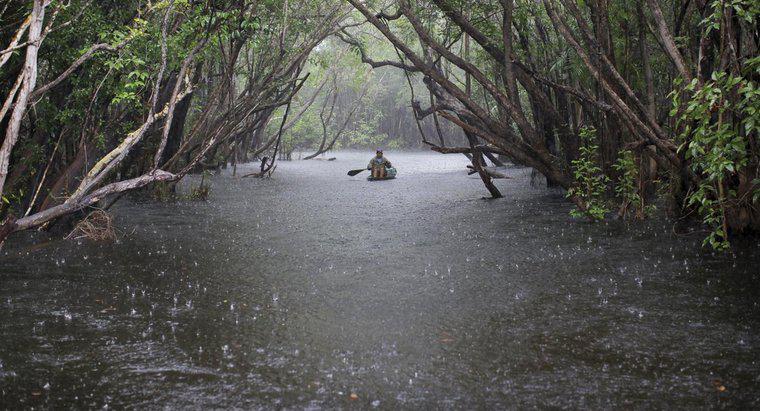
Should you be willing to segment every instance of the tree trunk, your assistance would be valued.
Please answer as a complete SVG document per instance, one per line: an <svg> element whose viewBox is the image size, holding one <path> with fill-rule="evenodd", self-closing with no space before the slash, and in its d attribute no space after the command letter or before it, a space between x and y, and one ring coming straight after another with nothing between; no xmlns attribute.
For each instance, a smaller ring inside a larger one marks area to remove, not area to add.
<svg viewBox="0 0 760 411"><path fill-rule="evenodd" d="M37 60L46 5L43 0L34 0L30 25L28 31L28 42L25 59L24 68L22 72L23 82L18 92L13 110L6 129L6 133L0 151L0 197L4 192L4 186L10 165L10 155L18 139L21 125L26 110L30 95L36 86L37 76Z"/></svg>

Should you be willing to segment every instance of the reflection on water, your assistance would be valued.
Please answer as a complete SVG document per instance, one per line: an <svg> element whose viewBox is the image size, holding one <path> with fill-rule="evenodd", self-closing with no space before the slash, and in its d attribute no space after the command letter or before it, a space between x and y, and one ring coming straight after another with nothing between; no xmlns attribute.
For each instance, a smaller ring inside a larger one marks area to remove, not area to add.
<svg viewBox="0 0 760 411"><path fill-rule="evenodd" d="M115 244L51 241L38 234L23 233L12 238L0 255L0 402L3 406L148 407L309 407L445 408L562 406L579 408L757 406L760 383L757 294L759 253L757 244L743 245L736 258L699 251L700 235L677 237L665 219L638 224L572 222L563 196L530 186L528 170L511 169L514 179L499 181L505 200L481 200L484 191L477 178L466 176L464 156L387 153L400 171L396 181L368 182L365 176L346 177L346 170L364 166L372 153L340 153L335 161L297 161L280 164L272 179L233 179L226 172L214 177L210 201L169 204L121 202L115 212L126 238Z"/></svg>

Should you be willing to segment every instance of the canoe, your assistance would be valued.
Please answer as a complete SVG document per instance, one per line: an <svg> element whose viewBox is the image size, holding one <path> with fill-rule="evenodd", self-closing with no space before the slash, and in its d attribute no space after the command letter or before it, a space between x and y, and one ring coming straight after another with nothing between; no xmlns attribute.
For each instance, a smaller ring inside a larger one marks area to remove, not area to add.
<svg viewBox="0 0 760 411"><path fill-rule="evenodd" d="M395 179L397 172L396 168L390 167L386 169L386 177L382 178L372 178L374 177L370 176L366 179L369 181L377 181Z"/></svg>

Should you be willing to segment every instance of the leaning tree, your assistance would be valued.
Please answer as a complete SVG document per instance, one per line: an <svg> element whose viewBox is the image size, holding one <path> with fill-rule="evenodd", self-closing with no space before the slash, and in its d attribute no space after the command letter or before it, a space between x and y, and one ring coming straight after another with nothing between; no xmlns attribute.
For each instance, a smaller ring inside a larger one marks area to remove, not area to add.
<svg viewBox="0 0 760 411"><path fill-rule="evenodd" d="M338 31L347 8L344 3L297 0L275 2L263 0L124 2L58 1L36 0L28 2L7 2L2 15L9 42L0 53L0 89L4 97L0 126L4 136L0 148L0 193L2 197L0 243L12 232L40 226L94 205L111 196L154 183L178 181L188 173L245 148L260 146L257 140L275 108L287 106L309 73L302 72L308 55L322 40ZM280 133L262 148L279 147Z"/></svg>
<svg viewBox="0 0 760 411"><path fill-rule="evenodd" d="M391 66L422 77L431 94L430 104L415 103L417 118L436 114L460 126L470 141L469 147L432 147L439 152L469 154L493 196L500 196L483 169L482 153L501 153L517 164L533 167L551 183L566 189L572 201L590 218L600 218L605 213L604 199L606 192L615 192L622 198L621 215L631 206L640 217L653 192L654 181L668 182L674 203L682 210L696 210L713 230L708 240L715 247L726 247L729 233L760 229L757 129L758 28L755 23L760 11L755 1L673 1L664 10L657 0L627 1L593 0L582 4L569 0L516 1L508 0L398 0L379 6L377 2L346 0L398 50L398 59L376 61L356 39L346 39L360 50L363 60L374 67Z"/></svg>

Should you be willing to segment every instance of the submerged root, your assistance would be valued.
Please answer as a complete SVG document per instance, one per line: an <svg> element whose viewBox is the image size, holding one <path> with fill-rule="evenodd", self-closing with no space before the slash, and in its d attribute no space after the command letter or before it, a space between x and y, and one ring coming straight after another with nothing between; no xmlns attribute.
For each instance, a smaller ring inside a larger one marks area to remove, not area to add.
<svg viewBox="0 0 760 411"><path fill-rule="evenodd" d="M116 229L114 228L113 219L110 214L102 210L96 210L77 223L73 230L66 236L66 239L87 239L95 241L115 241L117 237Z"/></svg>
<svg viewBox="0 0 760 411"><path fill-rule="evenodd" d="M276 169L278 167L275 165L267 171L263 172L254 172L243 175L241 178L255 177L256 178L270 178Z"/></svg>

